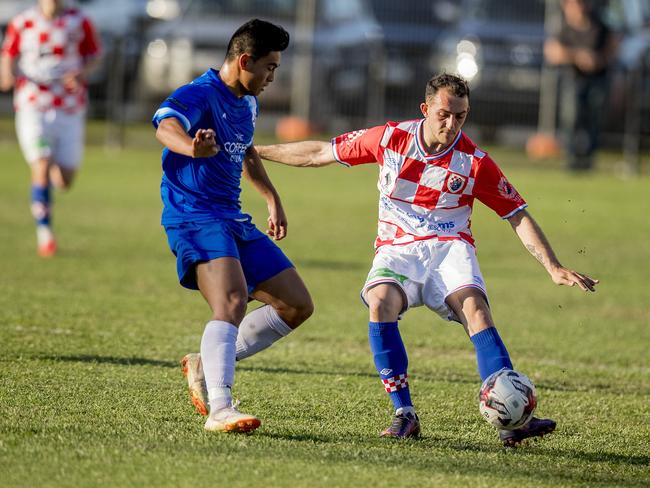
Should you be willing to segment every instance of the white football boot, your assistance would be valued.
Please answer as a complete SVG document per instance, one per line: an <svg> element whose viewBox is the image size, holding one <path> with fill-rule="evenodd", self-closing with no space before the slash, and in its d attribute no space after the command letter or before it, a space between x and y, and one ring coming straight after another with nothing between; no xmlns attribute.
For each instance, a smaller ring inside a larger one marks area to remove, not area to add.
<svg viewBox="0 0 650 488"><path fill-rule="evenodd" d="M260 420L254 416L237 411L238 401L233 406L213 412L209 415L204 427L205 431L236 433L244 433L251 432L258 428L261 424Z"/></svg>
<svg viewBox="0 0 650 488"><path fill-rule="evenodd" d="M200 354L198 353L190 353L183 357L181 361L182 372L187 379L191 401L198 413L205 416L209 414L208 394L205 381Z"/></svg>

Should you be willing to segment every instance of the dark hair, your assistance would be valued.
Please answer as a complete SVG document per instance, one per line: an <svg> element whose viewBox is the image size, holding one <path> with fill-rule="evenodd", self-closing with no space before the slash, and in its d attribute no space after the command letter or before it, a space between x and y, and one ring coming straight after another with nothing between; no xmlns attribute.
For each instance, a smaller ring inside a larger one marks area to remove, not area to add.
<svg viewBox="0 0 650 488"><path fill-rule="evenodd" d="M470 91L469 86L467 81L461 77L457 75L447 73L443 73L433 76L427 83L425 93L425 100L427 100L431 97L435 96L438 91L443 88L448 89L455 97L467 97L469 101Z"/></svg>
<svg viewBox="0 0 650 488"><path fill-rule="evenodd" d="M249 54L254 60L264 57L273 51L283 51L288 47L289 41L289 33L282 27L260 19L252 19L237 29L231 38L228 45L226 56L227 59L231 60L245 53Z"/></svg>

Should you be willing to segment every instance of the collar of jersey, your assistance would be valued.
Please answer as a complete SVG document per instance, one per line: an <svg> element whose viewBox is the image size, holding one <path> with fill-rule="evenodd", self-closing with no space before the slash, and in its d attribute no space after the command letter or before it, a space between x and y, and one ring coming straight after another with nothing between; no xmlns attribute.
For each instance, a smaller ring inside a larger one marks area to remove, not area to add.
<svg viewBox="0 0 650 488"><path fill-rule="evenodd" d="M426 119L421 119L417 126L416 131L416 145L421 155L427 160L431 160L440 158L445 155L454 148L460 138L462 134L462 130L458 133L454 141L448 146L442 150L438 152L433 154L429 154L425 151L424 147L424 142L422 139L422 133L423 131L422 126L425 120Z"/></svg>
<svg viewBox="0 0 650 488"><path fill-rule="evenodd" d="M219 71L211 67L207 72L210 79L218 90L223 93L227 100L232 103L236 103L242 99L233 94L226 84L222 81L219 75Z"/></svg>

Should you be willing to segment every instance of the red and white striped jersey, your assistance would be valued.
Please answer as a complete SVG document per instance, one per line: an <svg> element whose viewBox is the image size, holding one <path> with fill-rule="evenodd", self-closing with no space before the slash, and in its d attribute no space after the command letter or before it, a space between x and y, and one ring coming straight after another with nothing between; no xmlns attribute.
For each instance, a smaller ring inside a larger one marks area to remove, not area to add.
<svg viewBox="0 0 650 488"><path fill-rule="evenodd" d="M433 239L443 240L460 239L474 245L470 227L470 220L474 198L478 199L505 219L527 206L525 201L508 181L494 161L482 151L461 131L454 142L444 150L431 156L425 152L422 137L422 126L424 119L398 123L390 122L385 125L347 133L332 139L333 153L338 162L348 166L377 162L381 168L377 185L380 192L378 234L374 246L407 244L418 240Z"/></svg>
<svg viewBox="0 0 650 488"><path fill-rule="evenodd" d="M43 111L54 108L73 113L83 109L87 103L87 91L85 86L81 86L76 89L65 88L62 78L66 73L81 71L88 58L99 54L99 42L91 21L76 9L65 9L53 19L45 18L38 7L33 7L19 14L9 23L1 54L17 59L17 71L14 95L14 109L30 108Z"/></svg>

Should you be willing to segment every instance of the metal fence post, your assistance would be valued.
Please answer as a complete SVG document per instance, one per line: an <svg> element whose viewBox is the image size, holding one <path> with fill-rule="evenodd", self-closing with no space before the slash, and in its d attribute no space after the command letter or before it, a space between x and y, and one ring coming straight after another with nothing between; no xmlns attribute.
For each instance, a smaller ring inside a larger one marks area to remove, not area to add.
<svg viewBox="0 0 650 488"><path fill-rule="evenodd" d="M298 41L294 57L291 84L291 113L306 120L310 120L311 110L312 70L314 33L316 17L316 0L301 0L297 2L296 23L296 37Z"/></svg>

